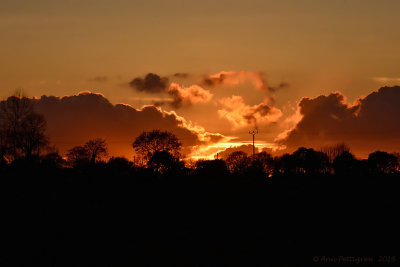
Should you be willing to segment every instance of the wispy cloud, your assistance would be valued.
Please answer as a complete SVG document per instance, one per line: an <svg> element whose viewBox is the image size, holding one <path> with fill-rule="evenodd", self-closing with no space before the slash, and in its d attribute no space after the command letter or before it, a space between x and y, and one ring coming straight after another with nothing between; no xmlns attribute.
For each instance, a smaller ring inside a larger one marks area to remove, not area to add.
<svg viewBox="0 0 400 267"><path fill-rule="evenodd" d="M253 83L256 89L261 90L272 90L268 86L261 72L239 71L240 72L228 71L222 71L216 74L206 76L202 79L201 84L212 87L224 85L235 85L249 81Z"/></svg>
<svg viewBox="0 0 400 267"><path fill-rule="evenodd" d="M400 84L400 77L374 77L373 80L381 83L388 83L399 82Z"/></svg>

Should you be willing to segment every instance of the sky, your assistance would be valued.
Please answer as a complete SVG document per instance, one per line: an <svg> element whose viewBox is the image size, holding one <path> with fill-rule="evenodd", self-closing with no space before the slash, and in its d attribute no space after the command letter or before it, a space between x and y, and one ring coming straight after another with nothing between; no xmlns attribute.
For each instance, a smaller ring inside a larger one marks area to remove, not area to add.
<svg viewBox="0 0 400 267"><path fill-rule="evenodd" d="M176 120L201 136L200 141L208 133L222 136L220 140L201 145L187 152L196 157L209 156L225 146L245 145L252 139L249 130L258 129L256 137L260 149L307 145L316 147L328 143L346 141L360 157L372 150L392 146L375 141L376 146L371 146L371 139L361 142L349 132L337 134L333 137L326 133L338 132L325 125L332 117L348 122L341 115L357 117L365 106L371 110L389 101L388 95L397 100L397 90L378 90L384 86L400 85L400 35L398 19L399 0L296 0L200 1L156 0L137 1L113 0L69 0L59 1L1 0L0 5L0 98L5 99L18 88L22 88L27 96L39 98L43 95L61 97L77 96L86 90L100 95L113 105L125 104L136 110L142 110L146 105L155 106L155 110L161 114L174 114ZM325 111L331 103L344 109L338 114L326 111L326 117L314 116L314 110L308 110L308 104ZM62 136L55 136L56 146L73 145L73 140L65 141ZM390 115L384 113L363 120L381 122ZM385 139L392 130L388 121L387 130L372 138ZM118 134L108 134L109 144L116 146ZM49 131L54 133L55 124L48 123ZM149 73L150 86L143 86ZM80 143L89 134L81 132ZM140 129L150 128L132 121ZM368 105L370 98L380 104ZM310 133L316 128L318 139ZM114 149L115 154L123 149Z"/></svg>

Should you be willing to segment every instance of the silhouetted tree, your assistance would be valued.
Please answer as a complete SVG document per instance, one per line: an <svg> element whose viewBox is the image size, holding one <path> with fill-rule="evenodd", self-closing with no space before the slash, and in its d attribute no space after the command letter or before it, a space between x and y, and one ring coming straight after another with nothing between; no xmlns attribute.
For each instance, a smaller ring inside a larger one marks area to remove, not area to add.
<svg viewBox="0 0 400 267"><path fill-rule="evenodd" d="M23 129L20 133L20 142L19 144L21 149L26 157L30 157L33 154L39 155L40 149L48 144L48 140L44 133L46 126L46 122L44 116L34 113L30 113L25 119L22 123L22 127Z"/></svg>
<svg viewBox="0 0 400 267"><path fill-rule="evenodd" d="M10 97L5 101L1 102L0 109L1 110L0 115L0 149L2 159L4 159L5 154L9 154L14 159L22 156L29 157L34 153L38 155L40 151L48 142L47 138L44 133L46 126L46 122L43 116L36 113L33 109L32 102L27 98L22 96L22 92L17 92L16 94Z"/></svg>
<svg viewBox="0 0 400 267"><path fill-rule="evenodd" d="M274 167L274 161L271 155L268 153L264 151L254 155L254 157L252 160L251 165L253 169L256 169L268 175L272 175Z"/></svg>
<svg viewBox="0 0 400 267"><path fill-rule="evenodd" d="M329 159L324 153L315 151L312 148L308 149L301 146L298 150L293 153L294 160L296 164L296 173L305 173L309 174L324 173L328 172L329 168Z"/></svg>
<svg viewBox="0 0 400 267"><path fill-rule="evenodd" d="M8 152L9 148L9 144L7 138L7 134L5 130L0 126L0 164L5 164L6 162L6 156Z"/></svg>
<svg viewBox="0 0 400 267"><path fill-rule="evenodd" d="M147 163L148 168L152 170L154 172L160 174L166 174L170 173L174 171L178 171L182 166L183 168L183 164L179 162L179 159L175 157L170 153L167 151L155 151Z"/></svg>
<svg viewBox="0 0 400 267"><path fill-rule="evenodd" d="M147 160L151 158L154 153L158 151L166 151L175 157L179 157L179 152L182 145L174 134L167 131L154 130L150 132L144 132L139 135L135 140L132 145L132 146L137 153Z"/></svg>
<svg viewBox="0 0 400 267"><path fill-rule="evenodd" d="M202 175L206 177L211 174L213 177L218 176L223 176L229 173L228 167L227 166L224 160L218 159L214 159L216 160L201 160L197 161L195 166L197 174Z"/></svg>
<svg viewBox="0 0 400 267"><path fill-rule="evenodd" d="M9 152L13 157L17 156L19 145L19 140L20 134L22 130L22 125L27 116L33 112L33 108L31 103L28 99L23 96L21 91L17 91L14 95L10 97L5 101L1 102L1 111L0 115L1 123L0 122L1 127L5 132L8 144L9 144Z"/></svg>
<svg viewBox="0 0 400 267"><path fill-rule="evenodd" d="M351 175L355 175L358 170L359 166L359 163L350 152L346 151L344 151L334 159L332 164L335 174L340 175L347 175L345 174Z"/></svg>
<svg viewBox="0 0 400 267"><path fill-rule="evenodd" d="M296 173L296 162L294 156L290 154L286 153L285 154L275 160L274 169L274 173L277 174L292 174Z"/></svg>
<svg viewBox="0 0 400 267"><path fill-rule="evenodd" d="M64 164L65 162L63 158L56 152L51 152L53 153L49 153L43 156L41 160L42 165L49 168L61 168Z"/></svg>
<svg viewBox="0 0 400 267"><path fill-rule="evenodd" d="M330 146L326 146L321 148L320 152L324 153L329 159L330 162L332 163L336 157L340 155L344 152L350 152L350 147L348 146L344 143L338 143L338 144Z"/></svg>
<svg viewBox="0 0 400 267"><path fill-rule="evenodd" d="M107 146L105 140L101 139L97 138L99 139L93 139L88 141L82 146L76 146L68 150L67 156L68 160L72 165L76 165L76 163L85 163L85 162L93 164L98 160L107 155Z"/></svg>
<svg viewBox="0 0 400 267"><path fill-rule="evenodd" d="M400 153L398 152L394 152L396 153L392 153L398 160L399 162L400 160Z"/></svg>
<svg viewBox="0 0 400 267"><path fill-rule="evenodd" d="M237 174L244 173L250 165L251 161L251 160L244 151L235 151L228 155L227 160L226 158L226 163L230 172L235 173Z"/></svg>
<svg viewBox="0 0 400 267"><path fill-rule="evenodd" d="M84 146L76 146L68 150L68 151L66 155L71 165L75 165L80 162L86 162L88 163L90 159L90 156L88 152Z"/></svg>
<svg viewBox="0 0 400 267"><path fill-rule="evenodd" d="M399 170L399 163L397 158L395 155L385 152L380 151L376 151L376 152L371 153L368 158L368 165L372 172L373 173L381 173L388 174L393 173Z"/></svg>
<svg viewBox="0 0 400 267"><path fill-rule="evenodd" d="M85 151L86 150L92 164L104 156L107 156L107 146L105 140L97 138L98 139L93 139L86 142L84 146Z"/></svg>
<svg viewBox="0 0 400 267"><path fill-rule="evenodd" d="M107 165L113 169L124 170L131 168L133 166L133 162L131 162L127 159L124 157L112 157L108 160Z"/></svg>

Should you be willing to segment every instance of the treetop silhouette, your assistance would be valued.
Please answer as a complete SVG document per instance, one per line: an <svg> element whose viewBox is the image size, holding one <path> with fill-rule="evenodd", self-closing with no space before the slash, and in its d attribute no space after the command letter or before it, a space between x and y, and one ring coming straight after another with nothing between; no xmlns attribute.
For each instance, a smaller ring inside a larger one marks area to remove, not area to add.
<svg viewBox="0 0 400 267"><path fill-rule="evenodd" d="M155 152L166 151L170 153L173 157L179 158L180 154L180 150L182 146L182 144L174 134L167 131L155 130L148 132L144 132L137 137L133 143L132 146L137 154L141 155L144 159L149 160Z"/></svg>
<svg viewBox="0 0 400 267"><path fill-rule="evenodd" d="M49 144L47 136L45 135L46 125L46 121L43 115L36 113L33 109L31 101L22 95L22 92L18 91L12 96L5 101L2 101L0 105L0 160L5 161L7 156L10 160L22 157L30 157L34 154L39 155L41 150Z"/></svg>
<svg viewBox="0 0 400 267"><path fill-rule="evenodd" d="M71 164L74 165L80 162L89 162L92 164L104 157L108 155L107 149L107 145L104 139L97 138L96 139L92 139L88 141L82 146L76 146L70 149L67 154L68 159Z"/></svg>

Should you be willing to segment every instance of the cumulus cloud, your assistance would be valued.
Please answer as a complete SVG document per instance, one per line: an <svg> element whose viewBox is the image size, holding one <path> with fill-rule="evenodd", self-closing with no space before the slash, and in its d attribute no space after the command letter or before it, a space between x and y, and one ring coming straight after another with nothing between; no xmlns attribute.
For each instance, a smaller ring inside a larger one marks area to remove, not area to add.
<svg viewBox="0 0 400 267"><path fill-rule="evenodd" d="M289 86L287 83L281 83L274 87L268 86L261 72L240 71L236 72L232 71L223 71L216 74L210 75L203 75L201 79L195 84L189 86L185 86L172 81L169 79L186 79L194 77L198 78L202 76L184 72L176 73L167 77L162 77L156 74L151 73L147 74L144 78L140 77L135 78L130 82L130 86L136 90L141 92L154 93L162 93L167 94L171 97L152 101L151 103L156 106L164 106L168 105L173 108L177 109L183 106L188 106L199 103L206 103L210 102L214 95L208 90L203 88L202 86L213 87L220 85L236 85L240 83L251 82L257 90L273 92L278 89ZM259 113L263 118L265 113L269 111L269 106L265 104L258 106L255 111L244 114L244 118L250 123L251 121L254 125L257 121L257 116L253 114ZM269 103L273 103L274 99L273 94L268 99Z"/></svg>
<svg viewBox="0 0 400 267"><path fill-rule="evenodd" d="M130 82L131 87L135 88L138 91L150 93L165 93L169 94L171 98L169 99L154 100L152 105L159 106L169 105L175 108L179 108L183 106L187 106L198 103L207 103L212 99L213 95L210 91L204 89L198 85L194 84L187 87L174 82L170 83L169 78L165 77L161 77L157 74L149 73L143 78L138 77L134 79ZM190 77L190 73L175 73L172 77L184 79Z"/></svg>
<svg viewBox="0 0 400 267"><path fill-rule="evenodd" d="M285 145L291 150L293 150L300 146L304 146L318 148L324 145L344 142L350 146L355 153L361 156L366 156L371 152L379 149L391 152L400 150L400 115L400 87L397 86L393 87L383 87L365 97L360 99L354 104L349 104L341 93L337 92L327 96L323 95L315 98L303 98L298 105L299 112L302 117L295 127L288 132L277 141Z"/></svg>
<svg viewBox="0 0 400 267"><path fill-rule="evenodd" d="M237 96L233 95L232 97L224 98L218 101L222 108L218 110L218 115L223 118L225 118L232 123L235 128L245 127L251 125L257 127L261 124L268 124L277 121L282 115L281 111L275 107L271 106L267 104L267 100L259 104L252 106L245 104L244 100L242 96Z"/></svg>
<svg viewBox="0 0 400 267"><path fill-rule="evenodd" d="M97 138L102 138L106 140L109 146L110 155L121 155L132 158L133 152L131 145L135 138L143 131L150 131L154 129L166 130L175 134L182 142L184 147L183 153L188 155L195 149L199 147L214 143L224 138L224 136L219 134L206 132L203 128L194 125L178 115L174 112L167 112L154 106L146 106L141 109L136 109L128 105L122 104L112 105L103 95L87 92L83 92L77 95L61 97L49 96L43 96L39 98L32 99L35 110L39 113L44 115L47 121L47 134L49 135L51 143L55 145L63 153L74 146L82 144L90 139Z"/></svg>
<svg viewBox="0 0 400 267"><path fill-rule="evenodd" d="M176 83L172 83L168 89L168 93L173 97L173 101L169 104L177 109L183 105L190 105L198 103L207 103L212 99L213 95L210 91L206 90L201 87L197 85L193 85L186 87L180 85Z"/></svg>
<svg viewBox="0 0 400 267"><path fill-rule="evenodd" d="M216 74L206 76L202 79L201 84L212 87L216 86L225 85L225 84L230 85L235 85L249 81L253 83L256 89L261 90L269 90L273 89L268 86L261 72L239 71L240 72L228 71L223 71Z"/></svg>
<svg viewBox="0 0 400 267"><path fill-rule="evenodd" d="M169 79L166 77L160 77L159 75L151 73L148 73L144 78L140 77L138 77L132 80L129 84L130 86L138 91L142 92L153 93L157 93L164 92L168 87L169 83Z"/></svg>

